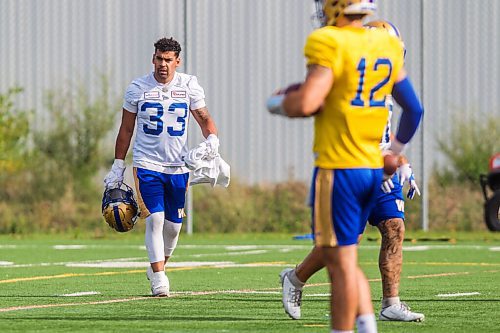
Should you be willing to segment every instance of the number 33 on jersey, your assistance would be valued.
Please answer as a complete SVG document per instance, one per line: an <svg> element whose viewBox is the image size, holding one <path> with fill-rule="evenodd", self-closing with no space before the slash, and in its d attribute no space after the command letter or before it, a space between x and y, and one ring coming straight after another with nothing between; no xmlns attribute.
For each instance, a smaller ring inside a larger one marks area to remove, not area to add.
<svg viewBox="0 0 500 333"><path fill-rule="evenodd" d="M183 157L188 153L187 138L187 131L190 111L205 107L204 94L203 88L199 85L196 76L176 72L172 81L167 86L157 82L152 73L133 81L127 89L123 108L128 111L137 114L137 131L134 146L134 165L154 164L161 166L184 166Z"/></svg>

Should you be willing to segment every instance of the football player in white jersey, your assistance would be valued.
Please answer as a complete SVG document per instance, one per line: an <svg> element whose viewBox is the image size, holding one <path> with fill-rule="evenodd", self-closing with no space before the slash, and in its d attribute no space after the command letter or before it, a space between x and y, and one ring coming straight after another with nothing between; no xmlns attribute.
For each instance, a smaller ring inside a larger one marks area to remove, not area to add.
<svg viewBox="0 0 500 333"><path fill-rule="evenodd" d="M398 173L384 182L377 196L377 203L369 217L368 222L379 229L382 239L379 257L379 267L382 278L383 297L379 319L386 321L423 321L425 317L423 314L411 311L405 303L400 301L399 294L399 285L402 266L402 250L405 230L404 221L404 210L403 185L405 181L409 181L409 189L406 197L412 200L416 193L420 194L418 187L415 182L411 168L405 157L401 155L399 161L400 165ZM280 275L283 295L282 300L285 311L292 319L299 319L301 315L301 309L302 289L306 282L311 276L324 267L318 248L314 248L307 257L295 268L285 268ZM391 120L393 108L393 101L391 96L386 96L386 105L389 111L388 121L380 145L381 150L389 149L391 137ZM384 29L390 34L398 38L403 42L399 31L393 24L387 21L371 21L364 26L368 28Z"/></svg>
<svg viewBox="0 0 500 333"><path fill-rule="evenodd" d="M152 60L154 71L146 75L133 80L126 90L124 99L121 124L115 146L115 159L111 170L103 180L107 188L116 186L123 182L124 162L135 127L137 130L133 150L133 169L141 216L146 219L145 243L150 263L147 272L153 296L169 296L169 281L165 273L165 265L175 248L184 216L185 197L188 183L189 172L182 158L188 153L187 138L190 113L199 125L208 145L216 152L219 144L216 126L206 107L204 91L195 76L177 72L177 68L181 62L180 56L181 48L180 44L172 38L162 38L154 44L155 51Z"/></svg>

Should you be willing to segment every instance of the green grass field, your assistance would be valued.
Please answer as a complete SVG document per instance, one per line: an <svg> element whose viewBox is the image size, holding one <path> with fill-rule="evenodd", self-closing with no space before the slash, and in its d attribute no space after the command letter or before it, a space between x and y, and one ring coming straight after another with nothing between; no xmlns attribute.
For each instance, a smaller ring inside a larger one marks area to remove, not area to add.
<svg viewBox="0 0 500 333"><path fill-rule="evenodd" d="M311 248L311 241L294 241L291 235L183 235L167 272L170 280L172 296L168 298L153 298L149 296L149 284L145 275L147 260L141 233L134 231L128 234L111 234L107 239L73 239L68 236L32 236L15 239L11 236L0 236L0 332L280 332L329 332L328 304L329 285L325 271L320 272L310 280L310 285L304 289L302 320L294 321L288 318L282 308L278 274L284 267L296 265ZM419 323L378 322L378 332L500 332L500 238L498 234L477 234L457 236L451 241L432 241L432 237L414 234L415 242L405 242L403 274L401 284L401 298L415 310L426 314L426 322ZM376 311L380 309L381 286L377 263L378 257L377 233L369 233L360 247L360 262L370 281L373 301ZM435 240L442 237L434 234Z"/></svg>

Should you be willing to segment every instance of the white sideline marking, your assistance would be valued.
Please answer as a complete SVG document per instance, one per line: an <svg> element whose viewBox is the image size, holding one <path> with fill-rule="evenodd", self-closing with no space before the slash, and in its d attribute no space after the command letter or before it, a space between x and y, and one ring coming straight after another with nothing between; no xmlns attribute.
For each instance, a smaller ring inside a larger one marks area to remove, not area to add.
<svg viewBox="0 0 500 333"><path fill-rule="evenodd" d="M87 292L79 292L67 294L56 295L58 296L67 297L90 296L88 295L99 295L102 293L94 291L89 291Z"/></svg>
<svg viewBox="0 0 500 333"><path fill-rule="evenodd" d="M430 246L413 246L407 247L403 246L403 251L425 251L430 250Z"/></svg>
<svg viewBox="0 0 500 333"><path fill-rule="evenodd" d="M467 293L463 293L445 294L441 294L435 295L438 297L452 297L469 296L480 295L480 293L478 292L469 292Z"/></svg>
<svg viewBox="0 0 500 333"><path fill-rule="evenodd" d="M18 306L6 308L0 308L0 312L6 312L23 310L27 310L43 308L64 307L74 306L87 305L93 305L104 304L117 303L128 302L138 300L150 300L156 298L150 297L135 297L131 298L121 299L117 299L102 301L89 302L77 303L53 304L34 305L22 306Z"/></svg>
<svg viewBox="0 0 500 333"><path fill-rule="evenodd" d="M225 249L229 250L248 249L270 249L281 250L285 249L292 250L310 250L312 247L312 242L311 245L296 244L270 245L255 244L239 245L208 245L179 245L178 249ZM59 245L49 246L54 249L104 249L119 249L123 248L145 250L145 245L128 245L112 244L66 245ZM480 245L442 244L444 245L425 245L429 250L450 249L462 249L483 250L500 251L500 247L494 246L496 247ZM28 245L21 245L8 244L4 245L0 245L0 249L45 248L48 246ZM380 245L369 245L363 242L359 247L359 249L364 250L379 249ZM413 246L409 245L405 248L422 247L419 245Z"/></svg>
<svg viewBox="0 0 500 333"><path fill-rule="evenodd" d="M220 249L218 248L225 249L264 249L280 249L284 248L299 249L312 249L312 245L292 245L288 244L282 245L265 245L249 244L247 245L179 245L178 248L189 249Z"/></svg>
<svg viewBox="0 0 500 333"><path fill-rule="evenodd" d="M148 262L131 262L133 261L126 262L104 261L105 262L87 263L69 263L65 265L68 267L80 267L103 268L146 268L151 264ZM231 265L235 262L215 262L207 261L205 262L201 261L199 262L169 262L167 266L171 268L176 267L198 267L203 266L226 265Z"/></svg>
<svg viewBox="0 0 500 333"><path fill-rule="evenodd" d="M13 262L5 261L0 261L0 266L12 266L13 264Z"/></svg>
<svg viewBox="0 0 500 333"><path fill-rule="evenodd" d="M256 263L238 264L233 263L233 264L216 265L212 267L216 268L229 268L248 267L281 267L285 266L283 262L260 262Z"/></svg>
<svg viewBox="0 0 500 333"><path fill-rule="evenodd" d="M47 263L25 264L20 264L8 266L4 266L0 265L0 268L4 267L13 268L39 267L40 265L41 267L48 266L63 266L71 264L85 263L89 263L106 262L110 261L111 259L102 259L100 260L85 261L79 262L59 262ZM144 259L144 257L136 257L132 258L122 258L112 259L114 262L119 261L145 260Z"/></svg>
<svg viewBox="0 0 500 333"><path fill-rule="evenodd" d="M225 246L225 250L226 249L230 251L248 250L253 250L258 248L258 246L256 245L232 245L228 246Z"/></svg>
<svg viewBox="0 0 500 333"><path fill-rule="evenodd" d="M71 249L69 250L78 249L86 249L89 247L86 245L55 245L54 244L53 249L58 250L66 250Z"/></svg>
<svg viewBox="0 0 500 333"><path fill-rule="evenodd" d="M209 253L201 254L189 255L192 257L198 258L202 257L213 256L233 256L238 255L236 256L243 255L248 255L261 254L268 253L268 250L254 250L252 251L246 251L234 252L214 253Z"/></svg>

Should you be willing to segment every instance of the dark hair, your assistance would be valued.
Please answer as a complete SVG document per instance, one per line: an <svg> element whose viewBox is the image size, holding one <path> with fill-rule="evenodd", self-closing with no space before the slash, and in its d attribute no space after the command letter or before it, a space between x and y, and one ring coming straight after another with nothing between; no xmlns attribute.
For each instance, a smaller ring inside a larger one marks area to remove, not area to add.
<svg viewBox="0 0 500 333"><path fill-rule="evenodd" d="M368 14L344 14L344 17L348 19L350 21L360 20L364 19L367 15Z"/></svg>
<svg viewBox="0 0 500 333"><path fill-rule="evenodd" d="M167 39L165 37L160 39L154 44L155 50L155 51L166 52L171 51L175 52L176 57L178 57L181 51L181 47L179 43L175 40L174 41L173 37Z"/></svg>

